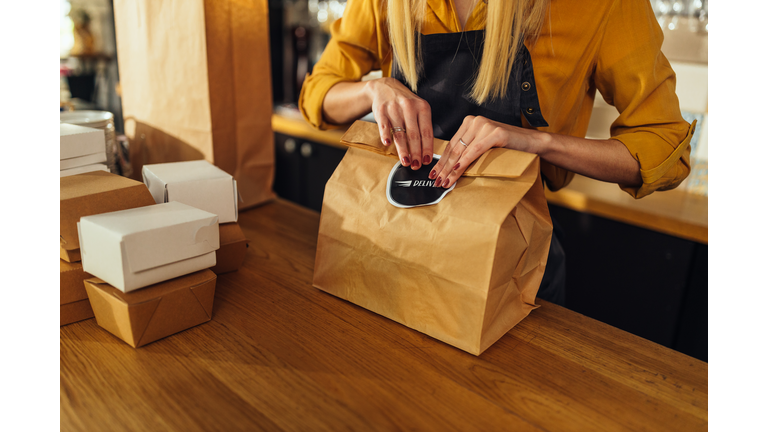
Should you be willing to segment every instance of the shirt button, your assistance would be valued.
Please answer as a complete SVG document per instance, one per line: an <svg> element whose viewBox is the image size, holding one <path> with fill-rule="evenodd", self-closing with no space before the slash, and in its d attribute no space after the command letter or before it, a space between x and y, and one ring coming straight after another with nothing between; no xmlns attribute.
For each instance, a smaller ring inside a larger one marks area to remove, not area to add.
<svg viewBox="0 0 768 432"><path fill-rule="evenodd" d="M531 87L529 82L523 82L521 86L523 91L528 91L530 88Z"/></svg>
<svg viewBox="0 0 768 432"><path fill-rule="evenodd" d="M529 114L533 114L534 110L532 107L528 107L526 110L527 113Z"/></svg>

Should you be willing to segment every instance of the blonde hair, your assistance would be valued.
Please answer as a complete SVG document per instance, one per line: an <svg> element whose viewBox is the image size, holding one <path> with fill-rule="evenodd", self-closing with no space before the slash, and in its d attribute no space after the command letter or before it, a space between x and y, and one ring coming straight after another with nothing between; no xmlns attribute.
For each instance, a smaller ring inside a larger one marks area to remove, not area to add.
<svg viewBox="0 0 768 432"><path fill-rule="evenodd" d="M505 96L516 55L526 39L534 44L539 35L544 19L549 0L488 0L486 10L484 48L478 72L469 96L478 104ZM426 10L427 0L387 0L387 16L390 40L394 56L403 75L412 91L416 92L418 79L422 70L420 54L420 38L422 25Z"/></svg>

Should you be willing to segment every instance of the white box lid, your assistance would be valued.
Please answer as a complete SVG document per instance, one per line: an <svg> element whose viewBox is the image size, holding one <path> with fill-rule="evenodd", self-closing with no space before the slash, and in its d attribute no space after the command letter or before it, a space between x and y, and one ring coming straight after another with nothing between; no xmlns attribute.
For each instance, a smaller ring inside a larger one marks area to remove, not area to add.
<svg viewBox="0 0 768 432"><path fill-rule="evenodd" d="M236 222L238 214L237 201L237 185L232 176L214 165L204 160L191 161L144 165L142 169L142 177L150 192L157 203L176 201L219 215L219 223Z"/></svg>
<svg viewBox="0 0 768 432"><path fill-rule="evenodd" d="M60 160L68 159L98 153L106 153L106 147L105 134L103 130L76 125L60 123Z"/></svg>
<svg viewBox="0 0 768 432"><path fill-rule="evenodd" d="M85 236L89 225L97 225L110 234L107 238L98 239L103 242L120 242L123 258L127 262L129 271L135 273L212 252L219 248L218 216L179 202L166 203L84 217L79 221L81 235ZM84 244L81 237L81 247L84 255L88 255L88 241Z"/></svg>
<svg viewBox="0 0 768 432"><path fill-rule="evenodd" d="M107 161L106 153L104 152L97 153L73 158L65 159L60 160L60 170L70 169L75 168L96 164L103 163Z"/></svg>
<svg viewBox="0 0 768 432"><path fill-rule="evenodd" d="M64 177L88 172L97 171L104 171L109 172L109 168L104 164L92 164L89 165L72 168L60 170L60 177Z"/></svg>

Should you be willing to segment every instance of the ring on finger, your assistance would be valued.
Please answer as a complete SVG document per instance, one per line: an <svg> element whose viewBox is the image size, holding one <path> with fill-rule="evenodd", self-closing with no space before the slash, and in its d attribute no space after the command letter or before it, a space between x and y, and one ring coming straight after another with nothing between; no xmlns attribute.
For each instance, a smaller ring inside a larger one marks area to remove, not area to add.
<svg viewBox="0 0 768 432"><path fill-rule="evenodd" d="M459 141L465 148L468 147L469 144L464 142L462 138L460 138Z"/></svg>
<svg viewBox="0 0 768 432"><path fill-rule="evenodd" d="M393 134L397 132L405 132L406 130L405 128L401 127L394 127L392 128L391 129L391 133Z"/></svg>

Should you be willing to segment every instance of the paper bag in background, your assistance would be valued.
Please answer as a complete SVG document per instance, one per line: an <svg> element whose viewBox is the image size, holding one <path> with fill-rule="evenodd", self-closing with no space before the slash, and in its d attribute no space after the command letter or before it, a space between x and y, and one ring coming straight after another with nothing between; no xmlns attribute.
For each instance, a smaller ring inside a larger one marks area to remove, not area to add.
<svg viewBox="0 0 768 432"><path fill-rule="evenodd" d="M234 176L242 198L241 209L253 206L274 198L272 187L274 164L273 132L271 128L272 100L270 73L267 0L236 1L232 0L114 0L114 8L122 103L126 133L130 141L130 154L133 177L140 181L143 164L205 159Z"/></svg>
<svg viewBox="0 0 768 432"><path fill-rule="evenodd" d="M350 148L326 185L320 224L313 283L316 287L475 355L479 355L537 307L534 302L543 275L552 233L552 225L545 198L538 156L506 149L492 149L469 167L454 189L435 205L402 209L389 204L385 191L388 174L398 159L394 148L381 146L376 124L357 121L341 139ZM442 154L447 142L435 139L435 153Z"/></svg>

